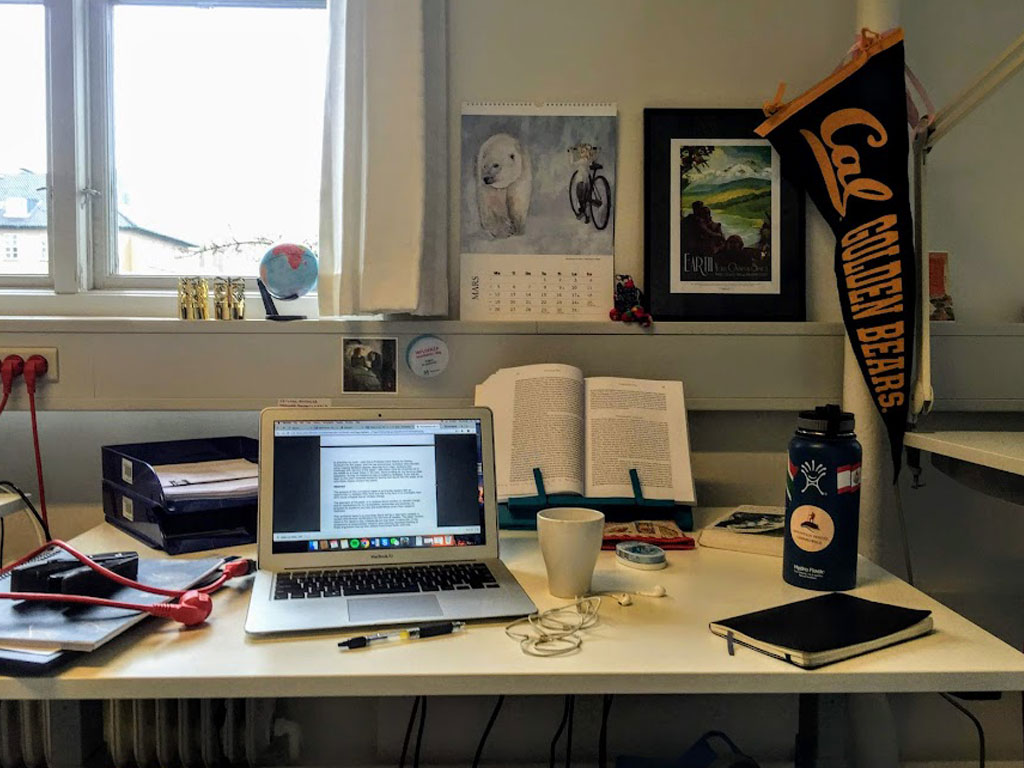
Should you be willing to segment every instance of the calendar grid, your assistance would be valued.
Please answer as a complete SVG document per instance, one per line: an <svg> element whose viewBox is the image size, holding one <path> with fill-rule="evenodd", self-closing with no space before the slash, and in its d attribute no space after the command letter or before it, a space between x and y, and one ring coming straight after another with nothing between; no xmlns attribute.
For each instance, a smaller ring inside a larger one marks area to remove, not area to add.
<svg viewBox="0 0 1024 768"><path fill-rule="evenodd" d="M605 320L610 304L613 267L611 256L509 256L494 254L463 254L461 317L467 320Z"/></svg>

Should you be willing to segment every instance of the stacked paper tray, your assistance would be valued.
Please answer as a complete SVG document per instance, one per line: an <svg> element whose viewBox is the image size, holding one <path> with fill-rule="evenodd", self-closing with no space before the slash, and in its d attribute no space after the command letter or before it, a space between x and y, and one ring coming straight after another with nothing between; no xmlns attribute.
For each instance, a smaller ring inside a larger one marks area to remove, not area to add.
<svg viewBox="0 0 1024 768"><path fill-rule="evenodd" d="M237 459L258 463L258 441L244 436L104 446L102 450L104 512L107 520L150 546L175 554L239 545L255 541L257 508L257 496L253 494L243 496L218 494L204 497L201 493L168 493L156 467L207 462L221 462Z"/></svg>

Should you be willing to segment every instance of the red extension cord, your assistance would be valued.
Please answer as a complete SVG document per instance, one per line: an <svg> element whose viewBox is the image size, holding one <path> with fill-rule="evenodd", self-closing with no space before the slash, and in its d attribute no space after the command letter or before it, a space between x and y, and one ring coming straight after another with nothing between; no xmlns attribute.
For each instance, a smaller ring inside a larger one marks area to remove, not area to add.
<svg viewBox="0 0 1024 768"><path fill-rule="evenodd" d="M45 375L48 369L48 364L45 358L39 355L33 355L25 362L23 373L29 400L34 452L39 493L40 511L44 524L48 527L48 518L38 430L35 398L37 377Z"/></svg>
<svg viewBox="0 0 1024 768"><path fill-rule="evenodd" d="M51 547L57 547L67 552L85 565L109 579L123 586L159 595L177 598L179 602L148 605L131 603L90 596L19 592L0 592L0 599L77 603L142 611L150 614L172 619L189 626L203 623L212 611L212 601L209 595L230 579L246 575L253 570L254 565L251 560L242 559L225 562L222 566L222 573L214 582L201 588L186 590L170 590L141 583L118 574L91 560L88 556L61 540L51 540L0 571L0 576L27 562Z"/></svg>

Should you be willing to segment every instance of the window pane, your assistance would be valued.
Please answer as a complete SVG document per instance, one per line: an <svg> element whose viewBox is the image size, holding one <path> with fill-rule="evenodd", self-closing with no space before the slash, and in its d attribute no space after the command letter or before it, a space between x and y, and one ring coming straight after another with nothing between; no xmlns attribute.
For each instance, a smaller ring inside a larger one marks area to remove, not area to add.
<svg viewBox="0 0 1024 768"><path fill-rule="evenodd" d="M4 73L3 82L3 108L0 120L0 276L49 274L47 251L47 210L46 189L47 153L45 43L45 8L40 4L0 4L0 72Z"/></svg>
<svg viewBox="0 0 1024 768"><path fill-rule="evenodd" d="M256 275L259 261L270 242L301 242L317 250L322 123L326 68L327 18L324 9L214 7L114 6L114 123L118 218L118 272L123 275Z"/></svg>

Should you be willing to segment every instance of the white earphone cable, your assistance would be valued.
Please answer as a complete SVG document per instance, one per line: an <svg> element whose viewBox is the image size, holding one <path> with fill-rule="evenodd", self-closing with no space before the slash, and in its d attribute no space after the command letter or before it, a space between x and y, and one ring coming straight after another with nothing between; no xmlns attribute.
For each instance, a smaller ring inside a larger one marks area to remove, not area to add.
<svg viewBox="0 0 1024 768"><path fill-rule="evenodd" d="M528 655L542 657L564 655L578 651L582 645L582 637L580 633L596 624L601 603L601 597L592 596L578 599L571 604L536 613L514 621L505 628L506 635L519 643L522 651Z"/></svg>
<svg viewBox="0 0 1024 768"><path fill-rule="evenodd" d="M634 592L602 591L580 598L569 604L550 609L518 619L506 626L505 632L508 637L518 642L524 654L539 657L548 657L568 655L579 651L583 643L582 632L598 624L602 596L614 597L621 606L631 605L633 595L657 598L665 596L666 590L660 585L646 591Z"/></svg>

